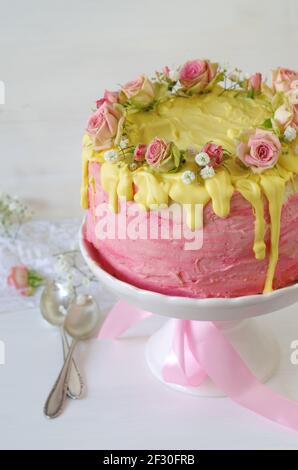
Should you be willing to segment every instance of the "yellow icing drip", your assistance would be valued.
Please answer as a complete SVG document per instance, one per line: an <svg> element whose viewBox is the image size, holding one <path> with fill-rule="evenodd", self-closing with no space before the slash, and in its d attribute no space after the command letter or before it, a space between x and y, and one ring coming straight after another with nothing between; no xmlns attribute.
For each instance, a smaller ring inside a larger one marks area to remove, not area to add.
<svg viewBox="0 0 298 470"><path fill-rule="evenodd" d="M270 242L271 242L269 262L264 290L263 292L267 293L272 291L272 285L275 271L278 260L280 229L280 221L285 189L285 181L281 178L277 176L261 176L261 186L269 203L269 208L271 232Z"/></svg>
<svg viewBox="0 0 298 470"><path fill-rule="evenodd" d="M151 174L147 171L141 170L134 175L134 182L137 187L137 191L134 197L135 201L146 209L156 209L158 205L168 205L168 198L169 200L168 192L166 186L162 186L162 180L159 176Z"/></svg>
<svg viewBox="0 0 298 470"><path fill-rule="evenodd" d="M187 170L198 172L198 166L193 162L186 162L178 173L156 174L146 164L132 173L125 162L113 163L104 162L103 152L93 151L91 138L85 135L83 143L83 173L81 194L82 208L88 208L88 161L95 161L101 163L101 183L103 190L109 195L109 204L113 212L118 212L119 197L134 201L147 210L152 210L158 206L168 204L172 201L185 205L188 226L193 230L200 229L202 218L196 215L195 207L198 203L204 206L211 200L213 209L216 215L223 218L230 214L230 201L234 191L238 191L252 206L255 217L255 236L253 250L257 259L261 260L266 257L264 207L264 194L269 203L270 225L271 232L269 261L264 292L271 292L278 255L280 228L280 219L286 183L294 180L294 175L298 173L298 159L294 151L297 141L283 149L276 168L257 175L237 163L237 159L231 155L216 171L216 175L212 178L204 180L200 178L195 182L188 185L184 184L181 178L183 172ZM131 144L148 143L156 136L175 142L180 149L185 149L190 146L194 146L199 150L208 140L222 145L235 156L235 141L242 131L260 126L272 113L270 97L263 94L251 100L240 95L236 99L234 91L221 94L222 89L218 87L210 93L189 98L176 97L159 106L156 110L131 114L126 118L125 127ZM137 188L134 195L133 182Z"/></svg>
<svg viewBox="0 0 298 470"><path fill-rule="evenodd" d="M81 206L84 210L88 208L88 177L89 179L88 171L88 167L89 161L95 161L101 163L104 161L102 153L103 152L95 151L92 146L92 141L90 137L85 133L83 140L82 164L82 174L81 197Z"/></svg>
<svg viewBox="0 0 298 470"><path fill-rule="evenodd" d="M168 185L169 197L174 201L184 205L184 208L186 212L186 222L189 228L193 231L202 227L203 216L202 216L203 206L207 204L210 199L210 197L206 189L203 185L194 184L194 183L187 185L181 183L181 174L177 173L175 174L169 174L162 177L166 179ZM194 165L189 163L184 169L195 170ZM198 205L200 204L202 206L200 211Z"/></svg>
<svg viewBox="0 0 298 470"><path fill-rule="evenodd" d="M265 258L266 254L266 246L264 241L265 229L264 209L263 204L262 196L260 187L254 180L241 178L237 180L235 186L236 188L241 194L252 206L254 211L255 217L255 238L253 248L255 255L256 259L261 260Z"/></svg>
<svg viewBox="0 0 298 470"><path fill-rule="evenodd" d="M117 188L117 193L119 198L123 198L127 201L129 201L133 200L134 195L133 194L133 180L132 173L131 173L126 165L125 165L120 168L119 175L119 180Z"/></svg>
<svg viewBox="0 0 298 470"><path fill-rule="evenodd" d="M101 184L104 191L108 194L109 200L109 206L112 212L116 213L119 211L118 198L117 190L119 182L120 172L118 165L109 163L104 163L101 167Z"/></svg>
<svg viewBox="0 0 298 470"><path fill-rule="evenodd" d="M93 176L89 178L89 186L90 186L92 190L93 206L93 218L94 222L96 221L95 216L95 210L94 210L96 206L96 184L95 179Z"/></svg>
<svg viewBox="0 0 298 470"><path fill-rule="evenodd" d="M216 172L215 176L205 181L205 186L212 200L212 204L215 214L220 217L224 218L228 216L230 211L230 200L234 191L234 189L231 183L231 179L229 173L224 169Z"/></svg>

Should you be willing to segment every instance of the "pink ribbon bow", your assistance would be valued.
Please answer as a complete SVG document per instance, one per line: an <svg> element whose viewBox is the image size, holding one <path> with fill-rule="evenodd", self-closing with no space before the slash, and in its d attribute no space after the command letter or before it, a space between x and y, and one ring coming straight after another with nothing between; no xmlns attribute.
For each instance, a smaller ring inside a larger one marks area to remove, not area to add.
<svg viewBox="0 0 298 470"><path fill-rule="evenodd" d="M216 386L237 403L270 420L298 431L298 403L287 398L275 392L258 380L245 364L237 352L226 338L213 322L200 322L185 320L175 320L175 330L171 347L164 364L162 372L163 377L166 382L187 386L199 386L209 376ZM138 321L153 315L149 312L141 310L120 300L109 314L100 331L99 338L117 338Z"/></svg>

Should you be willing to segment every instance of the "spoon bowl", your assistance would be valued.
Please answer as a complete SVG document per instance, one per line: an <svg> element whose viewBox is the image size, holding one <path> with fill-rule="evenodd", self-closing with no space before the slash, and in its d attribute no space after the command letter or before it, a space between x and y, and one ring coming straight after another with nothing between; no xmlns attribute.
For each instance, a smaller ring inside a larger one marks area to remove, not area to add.
<svg viewBox="0 0 298 470"><path fill-rule="evenodd" d="M64 325L65 330L73 339L63 367L49 395L44 408L44 414L49 418L55 418L61 414L63 410L65 402L70 374L72 358L75 348L79 341L88 339L94 335L97 331L100 323L101 314L99 309L92 296L78 295L74 301L72 301L69 307L65 318Z"/></svg>
<svg viewBox="0 0 298 470"><path fill-rule="evenodd" d="M42 315L50 324L57 326L61 326L64 324L66 312L73 298L73 294L71 290L59 283L54 281L47 284L44 289L41 296L40 303L40 307Z"/></svg>
<svg viewBox="0 0 298 470"><path fill-rule="evenodd" d="M77 340L85 340L91 337L96 331L99 325L100 319L100 312L95 302L91 296L81 296L83 297L78 297L76 301L72 302L68 310L66 318L65 317L64 327L67 333L72 337Z"/></svg>

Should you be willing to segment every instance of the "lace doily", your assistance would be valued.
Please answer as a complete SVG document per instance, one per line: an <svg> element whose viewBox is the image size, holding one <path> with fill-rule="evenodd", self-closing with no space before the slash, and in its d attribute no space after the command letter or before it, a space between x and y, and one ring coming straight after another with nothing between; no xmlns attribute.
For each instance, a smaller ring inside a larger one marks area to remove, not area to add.
<svg viewBox="0 0 298 470"><path fill-rule="evenodd" d="M56 255L67 251L78 250L78 236L81 220L79 219L68 219L57 222L43 221L31 221L21 225L18 235L16 239L5 237L0 237L0 313L17 310L38 307L41 293L43 287L38 288L35 294L30 297L23 297L14 289L7 285L7 277L11 267L18 264L23 264L35 270L46 279L57 279L59 275L56 267L57 259ZM110 308L114 301L114 299L110 294L106 292L98 282L92 282L82 289L95 296L103 310ZM79 261L86 270L86 267L82 257L78 254Z"/></svg>

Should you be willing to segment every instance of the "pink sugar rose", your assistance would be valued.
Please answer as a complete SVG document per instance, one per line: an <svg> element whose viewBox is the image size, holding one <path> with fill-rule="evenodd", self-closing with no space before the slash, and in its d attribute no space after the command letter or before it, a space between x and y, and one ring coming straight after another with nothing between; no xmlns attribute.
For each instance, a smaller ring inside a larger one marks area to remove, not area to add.
<svg viewBox="0 0 298 470"><path fill-rule="evenodd" d="M292 125L296 128L297 132L298 130L298 105L295 105L293 108L293 118L291 124Z"/></svg>
<svg viewBox="0 0 298 470"><path fill-rule="evenodd" d="M272 82L274 90L278 92L286 92L290 90L292 82L296 80L298 80L298 72L290 69L280 67L272 71Z"/></svg>
<svg viewBox="0 0 298 470"><path fill-rule="evenodd" d="M97 111L93 113L89 119L87 126L87 133L93 138L94 150L100 150L106 148L112 145L112 139L116 136L118 127L119 116L119 112L114 109L112 105L111 105L106 102L104 102Z"/></svg>
<svg viewBox="0 0 298 470"><path fill-rule="evenodd" d="M202 149L201 151L207 153L210 159L210 161L209 165L213 167L213 168L218 166L221 163L223 155L223 150L222 146L217 145L213 143L207 143Z"/></svg>
<svg viewBox="0 0 298 470"><path fill-rule="evenodd" d="M157 138L156 138L151 141L147 148L146 155L146 157L145 155L146 160L149 165L154 167L159 165L162 161L166 159L169 153L170 144L165 141L165 140Z"/></svg>
<svg viewBox="0 0 298 470"><path fill-rule="evenodd" d="M169 143L162 139L155 137L150 143L147 148L145 157L148 164L155 169L160 172L169 172L174 170L179 167L181 155L179 150L173 143Z"/></svg>
<svg viewBox="0 0 298 470"><path fill-rule="evenodd" d="M147 148L147 145L145 144L140 144L135 148L134 155L134 160L139 161L144 161L145 159L146 152Z"/></svg>
<svg viewBox="0 0 298 470"><path fill-rule="evenodd" d="M145 76L141 75L136 79L127 83L123 86L121 91L125 101L126 100L131 100L133 104L141 106L147 106L153 101L155 92L153 83Z"/></svg>
<svg viewBox="0 0 298 470"><path fill-rule="evenodd" d="M247 86L248 90L253 90L255 94L261 91L262 78L262 74L260 73L255 73L248 78L247 82Z"/></svg>
<svg viewBox="0 0 298 470"><path fill-rule="evenodd" d="M11 268L10 273L7 279L7 283L12 287L19 290L21 294L21 295L28 296L32 294L32 289L29 284L29 273L27 267L24 265L16 265Z"/></svg>
<svg viewBox="0 0 298 470"><path fill-rule="evenodd" d="M119 100L119 94L120 93L116 92L105 90L104 97L96 101L96 107L99 108L102 104L107 103L113 104L118 102Z"/></svg>
<svg viewBox="0 0 298 470"><path fill-rule="evenodd" d="M289 90L285 92L285 98L283 104L278 107L275 112L274 116L274 120L284 129L290 125L298 131L298 80L293 80L290 85Z"/></svg>
<svg viewBox="0 0 298 470"><path fill-rule="evenodd" d="M280 126L285 127L290 124L291 121L293 116L292 112L292 108L291 106L287 106L284 104L277 108L274 114L274 119Z"/></svg>
<svg viewBox="0 0 298 470"><path fill-rule="evenodd" d="M280 141L273 132L260 129L256 129L254 133L250 133L248 142L241 142L237 148L237 155L239 158L246 166L251 168L254 173L259 173L273 167L277 163L281 147Z"/></svg>
<svg viewBox="0 0 298 470"><path fill-rule="evenodd" d="M198 92L204 89L213 79L216 75L218 67L218 64L213 64L206 60L192 60L185 63L182 67L180 71L179 79L182 86L188 89L188 90L193 89L194 92Z"/></svg>

